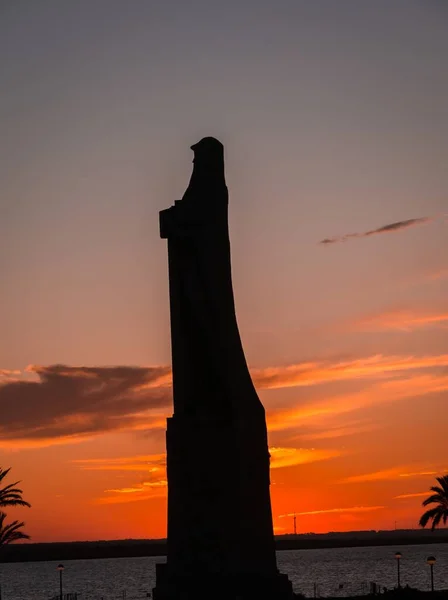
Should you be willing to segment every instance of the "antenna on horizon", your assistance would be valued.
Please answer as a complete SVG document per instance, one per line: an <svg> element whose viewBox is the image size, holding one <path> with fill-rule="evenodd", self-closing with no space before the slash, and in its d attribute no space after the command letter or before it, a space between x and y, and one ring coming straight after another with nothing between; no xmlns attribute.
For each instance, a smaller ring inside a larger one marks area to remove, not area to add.
<svg viewBox="0 0 448 600"><path fill-rule="evenodd" d="M293 516L293 527L295 537L297 535L296 524L296 513L294 513Z"/></svg>

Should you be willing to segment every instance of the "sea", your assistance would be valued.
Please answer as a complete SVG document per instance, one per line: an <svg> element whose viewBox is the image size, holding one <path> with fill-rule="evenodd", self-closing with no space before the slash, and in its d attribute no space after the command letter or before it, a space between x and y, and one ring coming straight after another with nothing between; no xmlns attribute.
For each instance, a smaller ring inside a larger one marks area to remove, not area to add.
<svg viewBox="0 0 448 600"><path fill-rule="evenodd" d="M434 577L434 589L448 589L448 544L429 544L425 545L385 546L353 548L298 550L281 551L276 554L280 572L287 573L293 584L294 591L299 592L311 598L329 596L350 596L369 592L371 582L390 589L397 585L397 563L394 557L396 551L403 553L400 565L401 584L425 590L430 590L430 568L425 561L429 555L435 556ZM145 600L155 584L155 563L165 562L165 557L142 557L64 561L63 593L77 593L78 600ZM56 568L59 562L29 562L25 563L9 563L0 565L1 600L50 600L59 596L59 573Z"/></svg>

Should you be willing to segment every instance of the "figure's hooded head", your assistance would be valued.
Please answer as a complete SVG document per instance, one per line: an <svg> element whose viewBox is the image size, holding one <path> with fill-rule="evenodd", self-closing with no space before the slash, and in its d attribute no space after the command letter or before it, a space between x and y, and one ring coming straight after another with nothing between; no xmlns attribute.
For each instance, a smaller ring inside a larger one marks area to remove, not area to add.
<svg viewBox="0 0 448 600"><path fill-rule="evenodd" d="M195 159L204 159L206 160L214 158L216 160L223 160L224 149L223 145L220 141L213 137L203 137L200 141L190 147L195 152Z"/></svg>
<svg viewBox="0 0 448 600"><path fill-rule="evenodd" d="M195 174L208 179L215 177L219 178L221 182L224 177L224 147L216 138L210 137L205 137L191 147L194 153L194 159L193 161Z"/></svg>
<svg viewBox="0 0 448 600"><path fill-rule="evenodd" d="M194 152L193 170L189 185L183 197L184 200L193 201L205 201L209 202L213 198L223 194L227 197L227 189L225 181L224 168L224 147L218 140L212 137L205 137L191 147Z"/></svg>

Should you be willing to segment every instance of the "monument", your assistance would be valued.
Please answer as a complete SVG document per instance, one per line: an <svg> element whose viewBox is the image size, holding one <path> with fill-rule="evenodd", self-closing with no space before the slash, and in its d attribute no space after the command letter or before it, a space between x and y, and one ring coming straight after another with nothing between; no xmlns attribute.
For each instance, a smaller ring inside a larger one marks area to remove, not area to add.
<svg viewBox="0 0 448 600"><path fill-rule="evenodd" d="M160 214L160 235L168 241L174 415L167 420L168 527L167 563L157 565L154 600L232 599L285 600L293 597L291 582L277 570L269 487L269 459L265 413L250 377L237 325L232 284L228 219L228 195L224 172L224 148L218 140L208 137L193 146L194 156L192 177L183 198Z"/></svg>

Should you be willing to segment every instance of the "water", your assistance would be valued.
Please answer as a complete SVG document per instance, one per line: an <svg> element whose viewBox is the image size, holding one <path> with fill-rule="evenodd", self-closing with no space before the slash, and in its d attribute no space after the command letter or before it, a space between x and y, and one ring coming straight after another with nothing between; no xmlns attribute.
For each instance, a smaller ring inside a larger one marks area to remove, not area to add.
<svg viewBox="0 0 448 600"><path fill-rule="evenodd" d="M338 594L347 595L361 590L363 582L373 582L391 588L397 584L397 565L393 555L397 551L402 552L401 569L401 584L428 590L430 586L430 572L426 561L427 555L434 555L437 560L434 570L435 589L448 589L448 544L425 545L330 549L318 550L298 550L284 551L277 553L279 570L289 575L295 591L312 597L315 582L320 595ZM77 592L82 600L144 600L155 584L155 563L165 561L164 557L81 560L64 562L63 582L64 592ZM0 565L0 580L2 584L2 600L49 600L59 593L59 574L56 570L58 562L35 562L31 563L16 563Z"/></svg>
<svg viewBox="0 0 448 600"><path fill-rule="evenodd" d="M296 591L312 598L314 582L318 584L318 591L323 595L348 595L360 590L362 582L374 582L383 587L392 588L397 585L397 565L394 555L397 550L403 554L401 561L401 586L409 585L424 590L430 590L430 569L425 560L430 555L434 555L437 560L434 570L434 589L448 589L448 544L430 544L432 545L391 546L313 550L304 550L282 551L277 554L277 561L280 570L288 574ZM342 582L343 588L339 592L339 586Z"/></svg>

